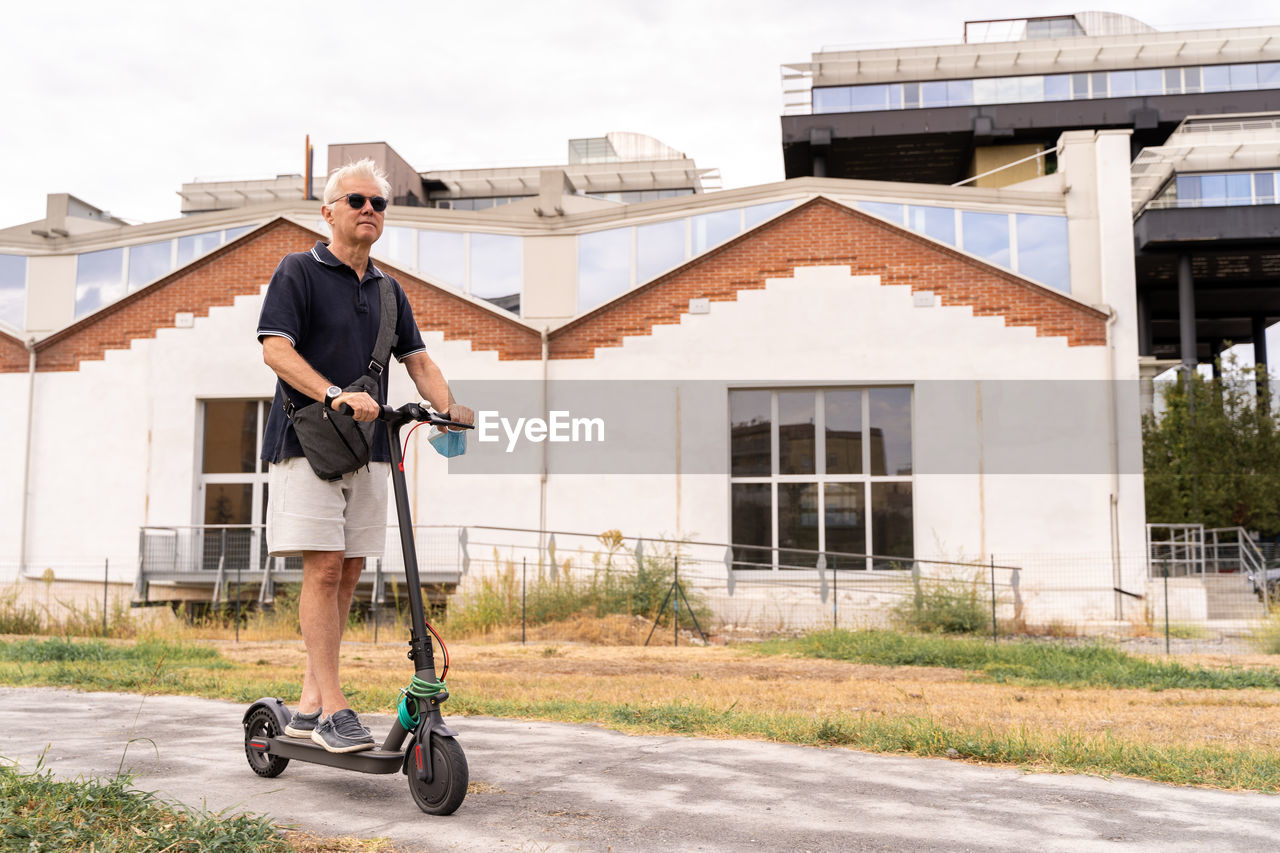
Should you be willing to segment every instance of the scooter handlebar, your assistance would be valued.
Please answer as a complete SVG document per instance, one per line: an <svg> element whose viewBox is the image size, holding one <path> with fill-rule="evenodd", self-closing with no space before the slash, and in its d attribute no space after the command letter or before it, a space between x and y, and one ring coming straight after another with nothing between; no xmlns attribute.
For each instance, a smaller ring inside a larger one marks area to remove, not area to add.
<svg viewBox="0 0 1280 853"><path fill-rule="evenodd" d="M451 427L457 429L474 429L476 425L457 422L449 419L445 416L417 403L406 403L397 409L388 405L382 405L378 419L389 422L397 422L420 421L436 427ZM354 410L348 405L344 403L336 407L339 414L352 415Z"/></svg>

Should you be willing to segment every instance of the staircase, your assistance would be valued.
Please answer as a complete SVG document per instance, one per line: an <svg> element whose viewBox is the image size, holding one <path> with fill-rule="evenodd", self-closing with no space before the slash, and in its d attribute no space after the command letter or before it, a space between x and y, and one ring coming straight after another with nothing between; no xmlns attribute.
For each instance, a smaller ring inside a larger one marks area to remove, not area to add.
<svg viewBox="0 0 1280 853"><path fill-rule="evenodd" d="M1266 572L1266 560L1245 529L1239 527L1207 529L1199 524L1147 524L1147 537L1149 577L1162 577L1166 569L1171 577L1199 578L1204 587L1208 619L1258 619L1266 616L1266 609L1251 579L1257 578L1259 585Z"/></svg>
<svg viewBox="0 0 1280 853"><path fill-rule="evenodd" d="M1207 618L1212 620L1223 619L1260 619L1266 616L1263 604L1246 575L1241 573L1229 574L1206 574L1203 579L1206 596Z"/></svg>

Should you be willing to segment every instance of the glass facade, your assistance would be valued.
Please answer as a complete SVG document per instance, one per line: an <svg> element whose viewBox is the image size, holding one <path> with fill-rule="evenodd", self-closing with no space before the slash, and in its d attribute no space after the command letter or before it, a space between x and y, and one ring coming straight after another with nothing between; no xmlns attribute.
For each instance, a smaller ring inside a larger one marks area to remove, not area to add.
<svg viewBox="0 0 1280 853"><path fill-rule="evenodd" d="M806 389L746 389L729 391L731 538L736 568L815 567L820 553L826 555L826 565L853 569L909 567L914 550L912 503L912 390L908 387Z"/></svg>
<svg viewBox="0 0 1280 853"><path fill-rule="evenodd" d="M143 244L84 253L77 256L75 315L78 319L102 308L129 293L139 290L222 245L254 229L257 225L247 225L224 230L213 231Z"/></svg>
<svg viewBox="0 0 1280 853"><path fill-rule="evenodd" d="M27 261L25 256L5 254L0 254L0 322L17 329L25 329L26 291Z"/></svg>
<svg viewBox="0 0 1280 853"><path fill-rule="evenodd" d="M955 80L821 87L812 89L812 110L814 114L1074 100L1255 90L1280 88L1280 62L1142 69L1127 69L1086 73L976 78Z"/></svg>
<svg viewBox="0 0 1280 853"><path fill-rule="evenodd" d="M873 201L855 201L858 209L979 257L988 262L1066 293L1070 293L1070 272L1067 221L1066 216L1020 213L998 213L937 206L911 205Z"/></svg>
<svg viewBox="0 0 1280 853"><path fill-rule="evenodd" d="M1162 189L1152 201L1150 207L1211 207L1269 205L1278 203L1277 191L1280 187L1280 171L1268 171L1179 174Z"/></svg>
<svg viewBox="0 0 1280 853"><path fill-rule="evenodd" d="M636 286L648 281L785 211L795 204L792 199L701 214L668 221L588 233L578 236L578 277L577 306L580 313L591 310Z"/></svg>

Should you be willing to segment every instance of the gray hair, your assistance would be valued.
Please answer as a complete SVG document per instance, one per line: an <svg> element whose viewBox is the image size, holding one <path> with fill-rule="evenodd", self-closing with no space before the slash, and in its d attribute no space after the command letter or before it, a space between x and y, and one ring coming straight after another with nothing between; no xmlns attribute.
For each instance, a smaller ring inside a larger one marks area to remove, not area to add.
<svg viewBox="0 0 1280 853"><path fill-rule="evenodd" d="M336 199L340 185L345 178L352 177L373 180L379 185L380 193L389 200L391 199L391 186L384 171L370 158L365 158L358 161L348 163L332 172L326 184L323 195L323 202L327 205Z"/></svg>

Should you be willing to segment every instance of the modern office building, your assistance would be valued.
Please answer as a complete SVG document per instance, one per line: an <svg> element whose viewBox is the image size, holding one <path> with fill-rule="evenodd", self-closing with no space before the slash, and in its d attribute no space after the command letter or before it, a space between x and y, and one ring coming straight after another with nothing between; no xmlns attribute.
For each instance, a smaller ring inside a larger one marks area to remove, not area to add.
<svg viewBox="0 0 1280 853"><path fill-rule="evenodd" d="M1058 169L1058 140L1065 131L1122 130L1130 133L1135 234L1136 306L1140 324L1139 350L1150 376L1176 359L1187 365L1212 362L1229 343L1253 343L1260 361L1265 362L1265 328L1280 319L1280 216L1275 179L1280 170L1280 26L1162 32L1126 16L1092 12L1071 15L965 23L963 43L923 47L822 50L806 62L785 66L792 101L782 119L784 161L787 177L884 178L903 181L984 186L1023 185Z"/></svg>

